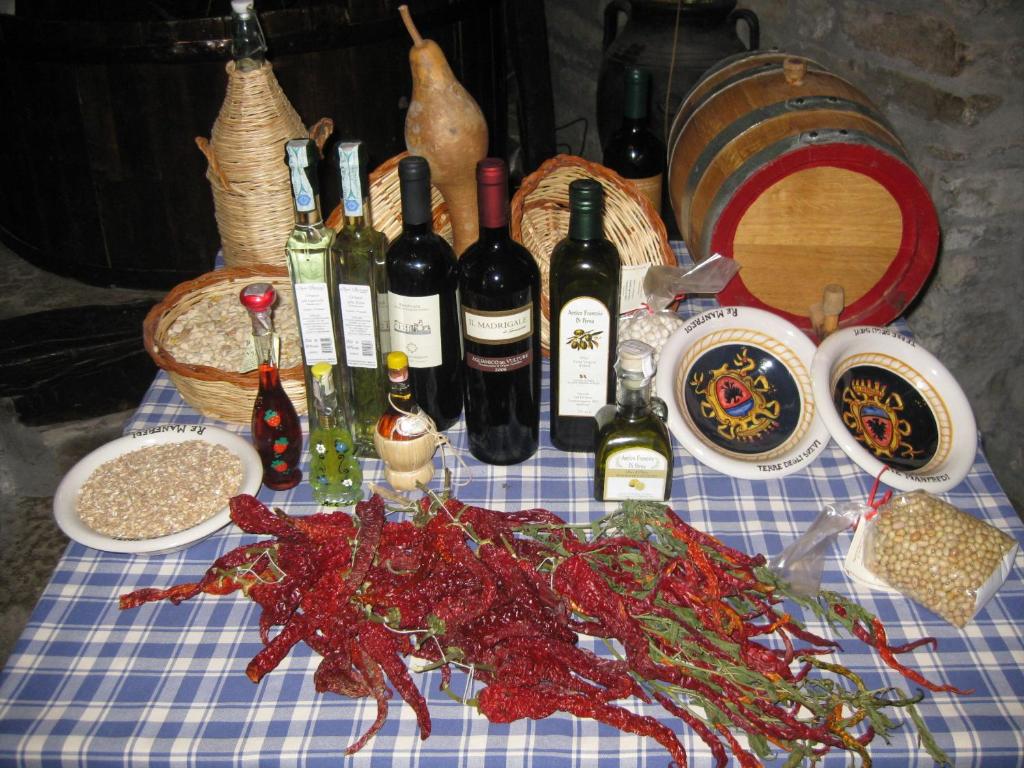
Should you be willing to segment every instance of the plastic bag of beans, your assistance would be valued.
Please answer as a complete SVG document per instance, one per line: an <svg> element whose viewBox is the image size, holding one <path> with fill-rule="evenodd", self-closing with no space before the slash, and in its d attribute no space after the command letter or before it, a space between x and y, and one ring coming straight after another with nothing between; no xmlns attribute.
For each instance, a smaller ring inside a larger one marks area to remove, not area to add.
<svg viewBox="0 0 1024 768"><path fill-rule="evenodd" d="M876 515L866 515L858 529L846 561L847 572L859 581L857 570L864 571L878 583L870 586L889 588L911 598L957 627L965 627L1004 582L1014 561L1019 546L1012 537L991 525L924 491L915 491L897 496L881 507Z"/></svg>

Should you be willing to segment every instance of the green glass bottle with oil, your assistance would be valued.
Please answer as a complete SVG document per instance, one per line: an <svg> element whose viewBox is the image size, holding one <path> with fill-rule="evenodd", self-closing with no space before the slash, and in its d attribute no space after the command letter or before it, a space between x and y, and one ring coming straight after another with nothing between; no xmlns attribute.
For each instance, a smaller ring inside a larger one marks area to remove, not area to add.
<svg viewBox="0 0 1024 768"><path fill-rule="evenodd" d="M347 141L339 143L336 154L340 177L342 218L331 249L336 288L338 338L344 350L345 365L340 369L339 386L344 388L348 404L348 416L358 456L376 457L373 436L378 419L385 408L388 380L384 361L390 348L386 268L386 237L372 226L366 151L363 142Z"/></svg>
<svg viewBox="0 0 1024 768"><path fill-rule="evenodd" d="M654 351L651 346L638 340L626 340L619 345L616 365L616 405L606 405L596 416L598 428L595 461L596 471L594 497L600 501L619 501L633 499L667 501L670 496L674 460L665 419L666 407L660 399L651 397L651 385L655 372Z"/></svg>

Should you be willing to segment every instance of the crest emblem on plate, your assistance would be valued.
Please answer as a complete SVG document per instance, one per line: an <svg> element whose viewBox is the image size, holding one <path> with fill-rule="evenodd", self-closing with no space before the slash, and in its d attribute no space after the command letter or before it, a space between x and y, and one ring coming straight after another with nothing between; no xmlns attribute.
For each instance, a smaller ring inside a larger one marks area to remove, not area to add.
<svg viewBox="0 0 1024 768"><path fill-rule="evenodd" d="M729 440L753 440L776 427L780 411L780 403L768 396L773 393L773 387L764 374L750 375L756 368L756 363L748 354L748 350L744 347L731 362L713 370L694 374L689 384L695 394L703 397L699 404L703 417L716 421L718 433Z"/></svg>
<svg viewBox="0 0 1024 768"><path fill-rule="evenodd" d="M919 452L905 439L911 435L912 429L910 422L900 416L904 408L903 398L896 392L889 392L885 384L865 379L855 379L842 391L842 416L844 424L850 429L854 436L879 458L914 458Z"/></svg>

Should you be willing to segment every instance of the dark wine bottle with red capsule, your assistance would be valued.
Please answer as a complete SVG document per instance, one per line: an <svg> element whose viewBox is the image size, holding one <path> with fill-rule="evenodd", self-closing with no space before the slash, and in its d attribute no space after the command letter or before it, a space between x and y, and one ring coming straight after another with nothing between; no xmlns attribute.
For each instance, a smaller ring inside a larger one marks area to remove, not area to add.
<svg viewBox="0 0 1024 768"><path fill-rule="evenodd" d="M540 321L540 270L527 248L511 239L508 227L508 172L503 160L488 157L477 165L478 203L480 219L480 238L461 256L459 281L464 355L464 411L470 452L485 463L506 465L521 462L535 453L538 445L541 378Z"/></svg>

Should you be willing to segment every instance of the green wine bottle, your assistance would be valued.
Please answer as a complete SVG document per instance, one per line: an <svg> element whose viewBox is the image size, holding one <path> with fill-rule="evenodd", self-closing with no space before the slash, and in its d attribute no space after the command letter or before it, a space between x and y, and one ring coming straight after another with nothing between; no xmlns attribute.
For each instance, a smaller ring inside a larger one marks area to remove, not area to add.
<svg viewBox="0 0 1024 768"><path fill-rule="evenodd" d="M372 227L366 150L362 141L341 142L336 151L341 184L343 219L335 237L331 252L337 288L338 313L336 319L339 340L344 350L345 365L339 377L346 393L349 407L349 420L358 456L376 457L373 436L376 424L385 407L388 381L384 360L390 348L386 270L386 237Z"/></svg>
<svg viewBox="0 0 1024 768"><path fill-rule="evenodd" d="M550 431L552 443L563 451L594 451L596 426L595 416L599 409L614 400L613 354L616 348L621 264L617 248L603 236L603 187L594 179L580 179L569 184L570 218L568 236L556 245L551 256L549 292L551 331Z"/></svg>
<svg viewBox="0 0 1024 768"><path fill-rule="evenodd" d="M673 465L673 456L670 440L664 419L665 405L655 397L652 408L651 383L655 373L654 349L640 340L626 340L618 347L616 405L605 405L597 415L598 431L595 461L596 469L594 495L598 501L619 501L631 499L669 500Z"/></svg>

